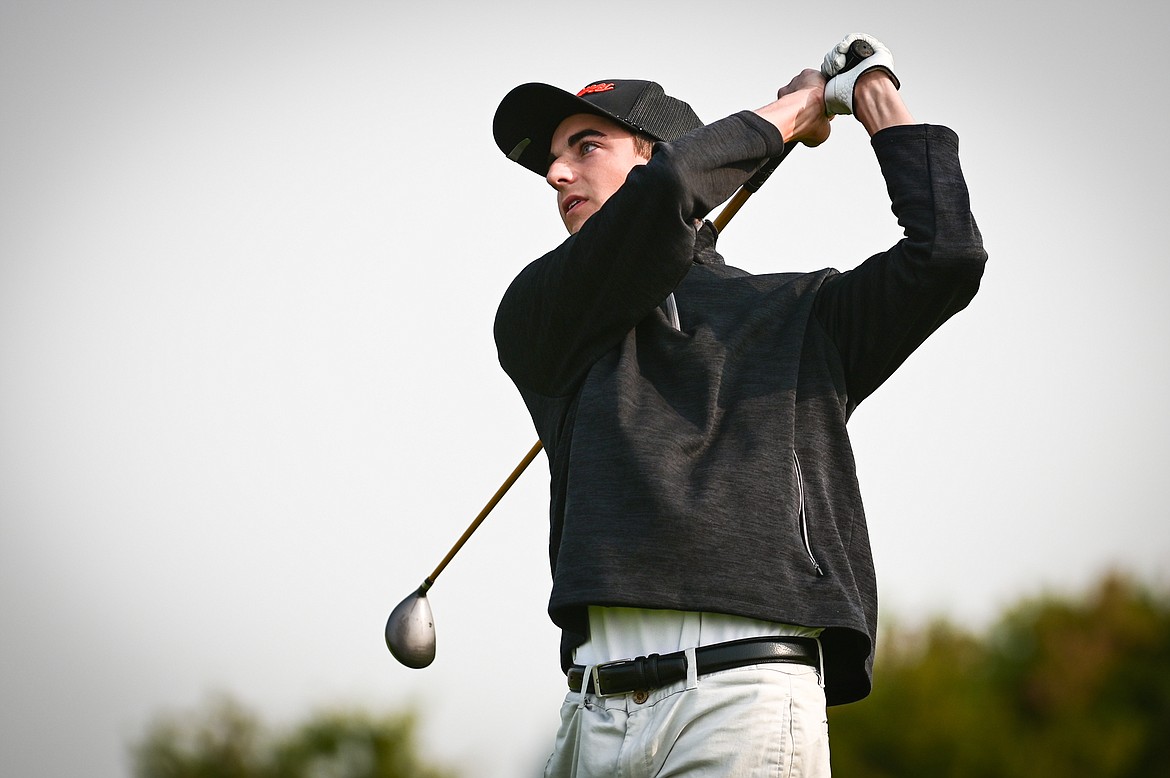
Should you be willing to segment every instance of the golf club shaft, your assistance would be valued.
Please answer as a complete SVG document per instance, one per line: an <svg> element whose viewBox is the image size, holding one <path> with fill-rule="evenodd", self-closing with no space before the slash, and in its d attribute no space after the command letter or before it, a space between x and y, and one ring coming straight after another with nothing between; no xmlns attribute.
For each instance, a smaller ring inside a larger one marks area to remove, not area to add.
<svg viewBox="0 0 1170 778"><path fill-rule="evenodd" d="M420 590L423 594L432 586L439 575L477 529L542 449L543 443L538 440L515 468L434 570L425 580ZM768 177L795 145L785 147L784 152L770 160L752 179L745 183L719 214L713 222L717 230L721 231L749 197L762 186Z"/></svg>
<svg viewBox="0 0 1170 778"><path fill-rule="evenodd" d="M488 502L439 564L426 579L423 585L428 590L439 575L477 529L491 511L542 449L542 442L538 440Z"/></svg>
<svg viewBox="0 0 1170 778"><path fill-rule="evenodd" d="M784 150L778 155L769 159L736 193L716 217L712 223L717 233L721 233L731 219L754 193L760 189L772 173L797 144L791 143L785 145Z"/></svg>

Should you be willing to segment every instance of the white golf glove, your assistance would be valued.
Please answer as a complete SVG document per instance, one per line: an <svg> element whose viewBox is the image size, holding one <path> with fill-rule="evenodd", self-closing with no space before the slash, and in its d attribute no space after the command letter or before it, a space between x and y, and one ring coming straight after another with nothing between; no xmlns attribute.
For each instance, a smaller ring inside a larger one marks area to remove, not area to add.
<svg viewBox="0 0 1170 778"><path fill-rule="evenodd" d="M900 88L900 83L893 71L893 56L889 49L877 39L864 33L854 33L847 36L827 53L821 68L822 75L829 80L825 88L825 101L827 115L848 115L853 113L853 93L857 79L864 73L875 68L880 68L886 71L894 82L896 88ZM869 43L874 53L842 73L846 65L851 45L859 40Z"/></svg>

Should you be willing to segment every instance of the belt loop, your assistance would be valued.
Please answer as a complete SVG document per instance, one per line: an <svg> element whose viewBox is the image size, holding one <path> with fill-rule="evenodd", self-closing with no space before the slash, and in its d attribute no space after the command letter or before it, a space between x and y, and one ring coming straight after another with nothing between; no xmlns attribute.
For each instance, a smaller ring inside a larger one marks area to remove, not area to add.
<svg viewBox="0 0 1170 778"><path fill-rule="evenodd" d="M594 665L585 665L582 680L580 693L581 695L578 705L578 710L584 710L587 706L586 702L588 695L588 688L592 679L592 673Z"/></svg>
<svg viewBox="0 0 1170 778"><path fill-rule="evenodd" d="M687 668L686 689L692 690L698 687L698 665L696 657L696 650L693 646L684 650Z"/></svg>
<svg viewBox="0 0 1170 778"><path fill-rule="evenodd" d="M824 655L822 642L819 635L815 638L818 649L819 683L823 691L825 688Z"/></svg>

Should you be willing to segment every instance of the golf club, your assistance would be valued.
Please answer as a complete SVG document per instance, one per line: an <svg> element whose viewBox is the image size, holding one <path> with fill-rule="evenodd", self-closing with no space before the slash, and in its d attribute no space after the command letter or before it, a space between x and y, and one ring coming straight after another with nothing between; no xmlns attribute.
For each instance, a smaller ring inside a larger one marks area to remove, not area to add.
<svg viewBox="0 0 1170 778"><path fill-rule="evenodd" d="M385 638L388 649L399 662L410 668L419 669L429 666L435 658L436 642L433 616L427 594L439 575L542 449L542 443L537 441L488 502L439 564L417 589L400 602L392 611L385 625ZM780 154L770 159L736 193L711 223L721 232L750 196L761 188L772 173L797 144L788 143ZM856 40L851 46L844 71L850 69L863 59L873 54L873 49L866 41Z"/></svg>
<svg viewBox="0 0 1170 778"><path fill-rule="evenodd" d="M436 644L433 614L426 595L438 576L542 449L542 442L537 441L488 502L439 564L417 589L400 602L392 611L385 625L385 641L392 655L405 666L416 669L427 667L435 658ZM769 160L761 170L741 188L713 222L717 230L722 230L752 193L759 189L795 144L787 145L781 154Z"/></svg>
<svg viewBox="0 0 1170 778"><path fill-rule="evenodd" d="M434 660L436 645L433 616L427 597L427 593L439 575L477 529L491 511L542 449L542 443L538 440L495 493L434 570L425 579L417 590L409 595L391 612L385 627L385 637L388 648L394 657L405 666L417 669L428 666Z"/></svg>

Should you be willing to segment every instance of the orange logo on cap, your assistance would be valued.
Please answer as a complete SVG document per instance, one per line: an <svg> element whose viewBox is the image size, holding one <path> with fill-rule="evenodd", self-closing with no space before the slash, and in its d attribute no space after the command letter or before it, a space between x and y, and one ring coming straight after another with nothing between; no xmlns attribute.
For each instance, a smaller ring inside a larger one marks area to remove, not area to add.
<svg viewBox="0 0 1170 778"><path fill-rule="evenodd" d="M586 87L576 94L579 98L589 94L601 92L612 91L615 87L614 83L597 83Z"/></svg>

